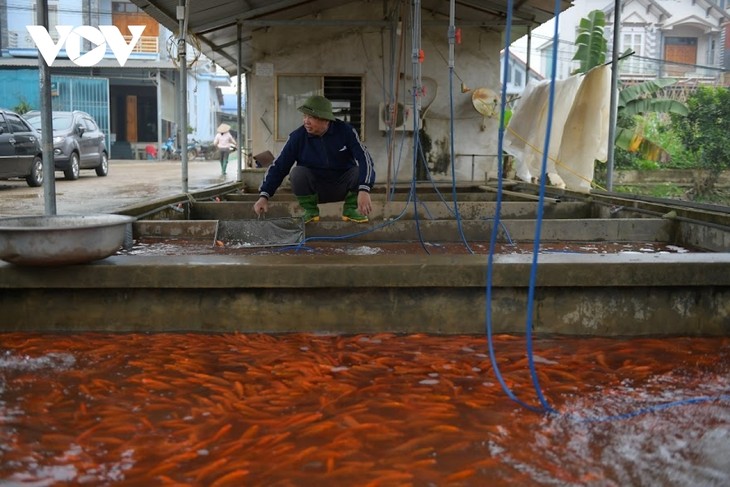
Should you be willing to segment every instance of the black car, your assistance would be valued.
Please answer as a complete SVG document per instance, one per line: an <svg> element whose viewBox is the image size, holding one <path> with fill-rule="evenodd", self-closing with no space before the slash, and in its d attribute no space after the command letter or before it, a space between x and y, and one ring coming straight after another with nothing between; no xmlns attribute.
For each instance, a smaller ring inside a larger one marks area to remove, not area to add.
<svg viewBox="0 0 730 487"><path fill-rule="evenodd" d="M55 169L64 172L65 179L74 180L79 178L80 169L95 169L97 176L106 176L108 172L108 157L105 140L105 136L92 116L82 111L52 111L53 140L53 153ZM42 128L41 113L36 110L25 115L28 122L40 132Z"/></svg>
<svg viewBox="0 0 730 487"><path fill-rule="evenodd" d="M6 179L20 177L26 179L28 185L32 187L42 186L43 181L43 166L40 139L38 132L21 116L12 111L0 108L0 179Z"/></svg>

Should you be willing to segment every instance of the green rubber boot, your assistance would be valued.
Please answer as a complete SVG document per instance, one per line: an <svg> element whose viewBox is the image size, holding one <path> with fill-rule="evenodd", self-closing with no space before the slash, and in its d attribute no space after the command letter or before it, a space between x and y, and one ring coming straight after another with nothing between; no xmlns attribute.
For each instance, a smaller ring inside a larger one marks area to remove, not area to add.
<svg viewBox="0 0 730 487"><path fill-rule="evenodd" d="M304 223L315 222L319 221L318 194L312 194L314 195L298 196L297 197L299 204L304 210Z"/></svg>
<svg viewBox="0 0 730 487"><path fill-rule="evenodd" d="M358 210L357 193L352 192L348 192L345 198L342 215L342 221L350 221L358 223L364 223L368 222L368 217L361 214Z"/></svg>

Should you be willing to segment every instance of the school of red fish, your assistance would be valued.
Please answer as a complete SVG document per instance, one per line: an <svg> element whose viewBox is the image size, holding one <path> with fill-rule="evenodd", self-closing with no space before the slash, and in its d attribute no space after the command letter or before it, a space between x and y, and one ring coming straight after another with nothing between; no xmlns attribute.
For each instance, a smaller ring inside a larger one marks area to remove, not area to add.
<svg viewBox="0 0 730 487"><path fill-rule="evenodd" d="M644 485L645 476L668 475L701 483L709 478L713 485L730 484L730 467L713 466L711 457L686 454L678 447L663 472L656 455L648 459L652 472L635 458L642 452L620 453L630 437L649 455L660 443L685 434L685 449L692 450L692 438L708 447L711 433L730 444L730 404L720 399L616 421L582 423L570 418L617 414L669 400L727 394L730 389L730 338L649 338L631 339L542 337L534 341L534 362L542 392L560 416L539 414L523 408L504 394L493 372L485 336L268 334L45 334L0 332L0 485L244 486L357 486ZM523 336L498 335L493 341L500 372L516 397L537 406Z"/></svg>

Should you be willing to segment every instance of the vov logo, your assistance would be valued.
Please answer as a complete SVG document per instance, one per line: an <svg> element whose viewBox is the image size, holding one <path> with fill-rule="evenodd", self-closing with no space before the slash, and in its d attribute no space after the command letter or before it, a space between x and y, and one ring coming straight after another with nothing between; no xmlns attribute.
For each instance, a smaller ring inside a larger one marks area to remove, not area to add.
<svg viewBox="0 0 730 487"><path fill-rule="evenodd" d="M76 65L86 67L95 65L103 59L107 46L109 47L121 66L125 65L129 56L143 33L145 26L137 25L128 26L132 39L128 45L118 28L112 25L102 25L97 28L90 26L80 26L76 27L65 25L59 25L55 27L60 39L55 44L45 26L31 25L26 27L39 51L49 66L54 62L64 44L69 58ZM81 55L82 38L98 46Z"/></svg>

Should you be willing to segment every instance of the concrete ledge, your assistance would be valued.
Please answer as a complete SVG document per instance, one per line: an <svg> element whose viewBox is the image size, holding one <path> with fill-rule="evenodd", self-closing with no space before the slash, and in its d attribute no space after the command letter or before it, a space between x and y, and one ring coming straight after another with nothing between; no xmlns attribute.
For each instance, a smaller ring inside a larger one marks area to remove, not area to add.
<svg viewBox="0 0 730 487"><path fill-rule="evenodd" d="M439 287L446 286L483 288L486 284L487 257L482 255L381 255L367 256L337 255L327 256L303 254L299 255L234 256L205 255L197 256L113 256L90 264L58 267L26 267L0 263L0 289L78 289L153 288L198 289L231 288L247 289L266 288L366 288ZM730 286L730 253L694 254L546 254L539 257L536 284L541 287L707 286ZM494 255L492 283L496 287L528 287L532 255Z"/></svg>
<svg viewBox="0 0 730 487"><path fill-rule="evenodd" d="M544 242L555 241L591 242L597 241L620 242L673 242L674 224L671 220L646 218L628 219L567 219L543 220L540 240ZM398 221L374 222L364 225L333 221L321 221L313 225L306 225L306 237L334 237L357 233L357 241L369 242L386 240L419 241L419 235L426 241L452 242L460 241L460 235L455 220L400 220ZM499 242L514 241L531 242L535 240L536 221L531 219L500 220L498 235ZM491 236L493 220L463 220L461 224L461 230L468 241L489 241ZM369 233L360 233L377 227L377 231Z"/></svg>
<svg viewBox="0 0 730 487"><path fill-rule="evenodd" d="M236 200L217 203L196 202L191 209L191 217L195 219L226 219L239 218L243 215L247 218L253 218L253 201ZM584 202L564 202L544 205L543 219L583 219L590 218L591 204ZM403 201L387 202L374 199L371 220L376 221L386 218L400 217L404 219L413 219L415 215L414 205ZM488 202L467 201L458 203L459 216L464 220L494 218L496 203ZM422 202L417 206L420 220L445 219L454 219L453 202L436 201ZM501 219L516 219L521 218L534 219L536 214L536 204L529 202L504 202L501 206ZM273 199L269 204L268 217L286 217L304 213L294 199L281 201ZM339 221L342 213L342 203L330 203L320 205L320 215L323 220Z"/></svg>
<svg viewBox="0 0 730 487"><path fill-rule="evenodd" d="M246 168L241 170L241 181L242 181L244 190L249 193L258 193L258 189L262 182L267 169L263 168Z"/></svg>
<svg viewBox="0 0 730 487"><path fill-rule="evenodd" d="M299 256L251 257L204 256L158 257L115 256L92 264L54 268L29 268L0 264L0 331L190 331L291 332L295 331L351 333L385 331L396 332L483 333L486 313L486 259L482 256ZM727 335L730 331L730 254L634 254L624 255L541 255L536 288L534 325L537 332L583 335ZM491 306L495 332L523 332L531 261L529 255L495 256Z"/></svg>

